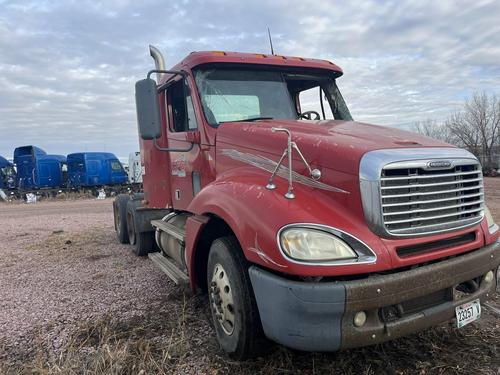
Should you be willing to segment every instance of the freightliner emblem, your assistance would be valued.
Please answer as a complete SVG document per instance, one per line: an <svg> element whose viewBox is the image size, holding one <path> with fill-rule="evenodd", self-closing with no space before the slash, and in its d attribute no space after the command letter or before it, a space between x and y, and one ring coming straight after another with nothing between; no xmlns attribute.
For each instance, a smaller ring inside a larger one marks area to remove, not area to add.
<svg viewBox="0 0 500 375"><path fill-rule="evenodd" d="M452 167L452 163L449 161L432 161L427 163L427 168L432 169L445 169L450 168Z"/></svg>

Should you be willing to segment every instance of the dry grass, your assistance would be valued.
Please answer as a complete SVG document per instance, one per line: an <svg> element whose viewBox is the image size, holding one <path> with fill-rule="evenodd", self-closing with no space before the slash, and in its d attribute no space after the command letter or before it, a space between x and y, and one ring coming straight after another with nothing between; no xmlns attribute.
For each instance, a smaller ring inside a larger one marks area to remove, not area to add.
<svg viewBox="0 0 500 375"><path fill-rule="evenodd" d="M459 330L447 325L380 345L330 354L296 352L275 345L267 356L243 363L229 361L218 349L212 332L199 332L210 318L204 297L189 297L179 294L174 310L165 310L124 321L112 316L97 322L87 322L80 325L59 356L53 359L45 348L45 343L38 341L33 355L17 368L0 368L0 373L49 375L56 374L246 374L434 374L500 374L500 358L498 336L500 332L499 321L488 315L489 326L471 325Z"/></svg>

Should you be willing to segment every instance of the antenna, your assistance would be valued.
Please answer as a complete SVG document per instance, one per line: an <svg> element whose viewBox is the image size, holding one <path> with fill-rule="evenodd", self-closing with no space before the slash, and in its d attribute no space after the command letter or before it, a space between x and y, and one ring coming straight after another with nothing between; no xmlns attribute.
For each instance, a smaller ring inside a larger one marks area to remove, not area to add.
<svg viewBox="0 0 500 375"><path fill-rule="evenodd" d="M267 27L267 28L269 39L270 46L271 50L271 54L274 55L274 53L272 41L271 35L269 27Z"/></svg>

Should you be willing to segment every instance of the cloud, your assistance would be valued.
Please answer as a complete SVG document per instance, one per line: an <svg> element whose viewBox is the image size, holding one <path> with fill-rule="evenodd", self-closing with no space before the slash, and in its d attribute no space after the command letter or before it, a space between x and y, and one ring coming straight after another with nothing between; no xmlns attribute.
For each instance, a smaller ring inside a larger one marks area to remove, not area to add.
<svg viewBox="0 0 500 375"><path fill-rule="evenodd" d="M366 1L361 3L345 1L319 2L310 0L237 2L224 0L163 2L159 1L23 1L0 1L0 155L11 156L14 147L25 144L36 144L53 153L68 153L83 150L107 150L123 156L138 149L133 85L154 65L147 51L148 44L155 44L164 52L169 66L179 61L192 50L228 50L248 52L265 52L269 51L266 27L270 25L276 52L283 54L329 59L341 66L346 74L338 82L356 120L401 127L428 117L441 120L460 106L464 98L477 90L500 93L500 25L497 21L500 5L499 1Z"/></svg>

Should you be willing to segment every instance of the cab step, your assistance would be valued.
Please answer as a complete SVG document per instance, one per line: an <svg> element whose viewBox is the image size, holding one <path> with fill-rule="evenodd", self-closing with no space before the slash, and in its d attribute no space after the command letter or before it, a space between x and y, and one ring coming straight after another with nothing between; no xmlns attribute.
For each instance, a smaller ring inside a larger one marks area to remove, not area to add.
<svg viewBox="0 0 500 375"><path fill-rule="evenodd" d="M187 286L189 283L189 279L187 275L182 270L177 267L177 265L170 260L159 252L155 252L153 253L149 253L148 256L159 269L163 272L178 285L183 286Z"/></svg>
<svg viewBox="0 0 500 375"><path fill-rule="evenodd" d="M181 229L165 221L161 220L152 220L151 222L152 226L162 231L167 233L178 240L182 242L183 246L185 242L184 234L185 235L184 231Z"/></svg>

